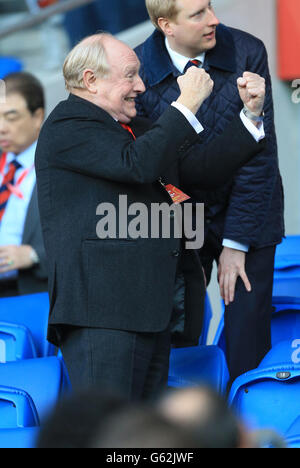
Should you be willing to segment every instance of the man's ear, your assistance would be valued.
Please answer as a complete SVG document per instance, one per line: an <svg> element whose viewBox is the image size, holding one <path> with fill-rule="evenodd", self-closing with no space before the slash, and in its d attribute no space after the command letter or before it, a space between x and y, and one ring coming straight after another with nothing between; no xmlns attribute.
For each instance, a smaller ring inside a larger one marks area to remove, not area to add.
<svg viewBox="0 0 300 468"><path fill-rule="evenodd" d="M173 34L172 24L169 19L161 17L158 20L158 25L166 37L170 36L174 35Z"/></svg>
<svg viewBox="0 0 300 468"><path fill-rule="evenodd" d="M86 69L83 74L83 79L85 87L90 93L95 94L96 94L97 90L96 84L97 78L92 70L88 69Z"/></svg>

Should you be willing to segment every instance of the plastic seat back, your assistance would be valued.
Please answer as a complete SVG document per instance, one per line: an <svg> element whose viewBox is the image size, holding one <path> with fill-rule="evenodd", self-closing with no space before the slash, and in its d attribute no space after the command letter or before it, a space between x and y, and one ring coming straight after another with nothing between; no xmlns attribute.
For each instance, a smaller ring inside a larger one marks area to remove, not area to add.
<svg viewBox="0 0 300 468"><path fill-rule="evenodd" d="M272 329L272 345L273 347L280 342L289 340L293 341L299 339L300 339L300 298L296 297L273 297L273 301L274 311L272 317L272 321L271 325Z"/></svg>
<svg viewBox="0 0 300 468"><path fill-rule="evenodd" d="M282 341L300 339L300 297L295 297L277 296L272 298L272 302L274 309L272 316L271 327L272 343L272 347ZM226 355L226 346L224 328L224 304L222 304L222 312L221 317L213 342L213 344L220 347Z"/></svg>
<svg viewBox="0 0 300 468"><path fill-rule="evenodd" d="M275 258L274 283L273 296L296 296L300 297L300 236L287 236L280 245L277 246Z"/></svg>
<svg viewBox="0 0 300 468"><path fill-rule="evenodd" d="M36 447L36 442L39 432L39 427L25 427L27 428L0 429L0 448L13 449L31 449Z"/></svg>
<svg viewBox="0 0 300 468"><path fill-rule="evenodd" d="M0 299L0 321L25 327L30 331L38 357L44 357L53 354L54 349L47 340L47 333L49 309L49 298L48 293L40 293L36 294L15 297L3 298Z"/></svg>
<svg viewBox="0 0 300 468"><path fill-rule="evenodd" d="M212 346L201 346L186 348L176 348L171 350L170 357L169 375L168 382L169 387L180 387L197 386L203 384L210 386L221 393L225 393L227 384L229 379L229 374L224 354L220 348Z"/></svg>
<svg viewBox="0 0 300 468"><path fill-rule="evenodd" d="M236 379L232 386L229 397L229 402L235 409L237 413L251 428L270 429L276 430L282 437L299 414L300 414L300 365L293 362L292 357L294 352L290 341L279 343L270 351L257 369L244 374Z"/></svg>
<svg viewBox="0 0 300 468"><path fill-rule="evenodd" d="M20 389L10 387L0 386L0 429L32 427L39 425L39 418L34 404L30 396L24 391Z"/></svg>
<svg viewBox="0 0 300 468"><path fill-rule="evenodd" d="M22 70L23 66L21 61L13 57L0 57L0 79L2 79L7 75L11 73L19 72Z"/></svg>
<svg viewBox="0 0 300 468"><path fill-rule="evenodd" d="M209 329L211 321L213 315L210 300L208 294L206 294L205 301L204 315L203 324L203 328L202 333L199 340L199 345L205 345L207 344Z"/></svg>
<svg viewBox="0 0 300 468"><path fill-rule="evenodd" d="M3 364L3 363L26 359L32 359L37 357L35 346L30 332L27 328L21 325L10 324L4 322L0 322L0 363Z"/></svg>
<svg viewBox="0 0 300 468"><path fill-rule="evenodd" d="M19 361L0 365L0 382L3 386L17 389L29 395L33 402L40 420L46 416L48 412L52 409L62 394L69 390L68 383L66 378L61 360L55 357L43 358Z"/></svg>

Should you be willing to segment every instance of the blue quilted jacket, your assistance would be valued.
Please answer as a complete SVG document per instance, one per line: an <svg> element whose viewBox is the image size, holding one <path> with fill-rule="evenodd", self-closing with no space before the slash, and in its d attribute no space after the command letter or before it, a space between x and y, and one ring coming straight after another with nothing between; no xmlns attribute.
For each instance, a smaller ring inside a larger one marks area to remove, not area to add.
<svg viewBox="0 0 300 468"><path fill-rule="evenodd" d="M205 203L207 225L219 239L226 238L258 248L280 243L284 234L283 205L283 190L278 166L277 145L273 117L273 105L270 74L269 74L267 53L262 41L247 33L220 24L217 29L217 46L207 53L204 66L214 81L214 91L201 107L197 116L205 129L201 141L192 151L201 151L201 145L222 133L225 127L241 109L243 105L238 93L236 81L245 71L256 72L266 79L267 92L265 106L265 130L268 142L265 150L246 165L224 186L213 192L202 191L200 187L183 187L194 199ZM141 76L147 88L146 92L139 97L137 103L138 114L149 118L154 122L172 101L176 100L179 94L177 79L180 73L173 65L166 49L163 35L156 30L147 40L135 50L141 62Z"/></svg>

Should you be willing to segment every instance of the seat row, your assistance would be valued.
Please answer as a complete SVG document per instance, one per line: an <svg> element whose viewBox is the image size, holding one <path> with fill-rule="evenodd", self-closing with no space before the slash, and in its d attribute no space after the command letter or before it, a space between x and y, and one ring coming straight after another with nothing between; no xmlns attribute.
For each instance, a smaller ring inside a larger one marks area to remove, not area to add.
<svg viewBox="0 0 300 468"><path fill-rule="evenodd" d="M49 305L48 294L43 293L21 297L0 299L0 447L9 447L32 446L41 421L53 407L60 396L71 389L66 369L61 354L46 340ZM289 252L284 244L278 251L274 291L279 277L281 293L289 293L290 297L280 295L273 298L274 312L272 322L272 348L258 368L239 377L232 385L228 400L250 428L272 428L284 436L291 446L300 446L300 400L297 396L300 392L300 274L296 283L290 284L289 279L295 280L300 261L296 254L299 242L292 238L293 247L288 242ZM170 359L169 386L174 387L208 384L225 395L229 377L225 356L226 352L224 340L224 323L223 316L212 344L208 345L208 334L212 313L209 299L207 295L203 333L197 347L172 349Z"/></svg>
<svg viewBox="0 0 300 468"><path fill-rule="evenodd" d="M273 298L272 333L272 348L258 368L237 378L231 387L228 400L237 413L251 429L272 429L285 438L289 447L295 447L300 448L300 296L300 236L289 236L277 249L275 264ZM171 353L169 377L169 385L175 387L208 384L225 395L229 377L226 361L226 349L224 333L224 304L222 304L222 312L218 328L211 345L207 345L207 335L201 337L198 348L173 349ZM212 315L208 296L205 313L206 331Z"/></svg>
<svg viewBox="0 0 300 468"><path fill-rule="evenodd" d="M38 434L41 421L49 414L60 397L70 390L70 383L63 359L57 352L56 348L46 340L49 309L49 300L47 292L25 296L0 299L0 448L30 448L35 446L35 441Z"/></svg>

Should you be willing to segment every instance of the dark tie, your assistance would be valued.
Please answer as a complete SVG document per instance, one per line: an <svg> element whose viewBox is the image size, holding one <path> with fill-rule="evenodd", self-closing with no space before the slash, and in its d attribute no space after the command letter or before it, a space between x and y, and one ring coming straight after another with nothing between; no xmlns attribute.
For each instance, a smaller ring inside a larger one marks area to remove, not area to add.
<svg viewBox="0 0 300 468"><path fill-rule="evenodd" d="M136 140L136 137L133 132L130 126L126 124L122 123L120 123L121 126L131 134L134 140Z"/></svg>
<svg viewBox="0 0 300 468"><path fill-rule="evenodd" d="M202 63L201 61L194 59L196 60L190 60L186 65L184 69L184 75L188 69L193 66L195 66L199 68L200 66L201 68Z"/></svg>
<svg viewBox="0 0 300 468"><path fill-rule="evenodd" d="M14 178L16 171L22 166L15 160L9 164L9 169L7 173L4 177L2 184L0 188L0 221L2 220L5 210L7 204L11 194L11 192L8 187L8 184L13 184L14 180Z"/></svg>

